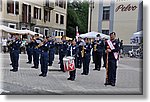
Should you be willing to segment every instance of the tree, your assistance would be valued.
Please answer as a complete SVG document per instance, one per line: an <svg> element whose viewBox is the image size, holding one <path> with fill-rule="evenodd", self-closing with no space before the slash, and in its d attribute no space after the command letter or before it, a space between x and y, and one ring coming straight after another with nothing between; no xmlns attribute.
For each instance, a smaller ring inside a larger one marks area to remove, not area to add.
<svg viewBox="0 0 150 102"><path fill-rule="evenodd" d="M77 25L79 29L79 33L82 34L87 32L88 26L88 9L89 5L88 1L81 2L80 0L75 0L72 2L68 2L67 17L67 26L66 35L70 37L75 38L76 34L76 27Z"/></svg>

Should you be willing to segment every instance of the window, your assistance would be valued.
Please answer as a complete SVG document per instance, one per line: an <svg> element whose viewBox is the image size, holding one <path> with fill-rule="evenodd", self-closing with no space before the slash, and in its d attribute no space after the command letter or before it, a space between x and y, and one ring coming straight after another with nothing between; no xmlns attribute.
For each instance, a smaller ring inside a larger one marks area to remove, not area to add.
<svg viewBox="0 0 150 102"><path fill-rule="evenodd" d="M41 8L34 7L34 18L36 19L40 19L41 21Z"/></svg>
<svg viewBox="0 0 150 102"><path fill-rule="evenodd" d="M63 8L63 0L59 0L59 7Z"/></svg>
<svg viewBox="0 0 150 102"><path fill-rule="evenodd" d="M44 10L44 22L49 21L50 23L50 15L51 11Z"/></svg>
<svg viewBox="0 0 150 102"><path fill-rule="evenodd" d="M22 15L22 22L28 23L26 22L31 22L31 5L30 5L23 3L22 6L22 12L23 10Z"/></svg>
<svg viewBox="0 0 150 102"><path fill-rule="evenodd" d="M17 1L11 1L7 0L7 13L15 14L18 15L19 13L19 2Z"/></svg>
<svg viewBox="0 0 150 102"><path fill-rule="evenodd" d="M58 30L55 30L55 36L58 36Z"/></svg>
<svg viewBox="0 0 150 102"><path fill-rule="evenodd" d="M45 6L46 5L48 8L49 6L49 0L46 0Z"/></svg>
<svg viewBox="0 0 150 102"><path fill-rule="evenodd" d="M56 0L55 2L55 6L58 6L59 2L59 0Z"/></svg>
<svg viewBox="0 0 150 102"><path fill-rule="evenodd" d="M59 23L59 14L56 14L56 23Z"/></svg>
<svg viewBox="0 0 150 102"><path fill-rule="evenodd" d="M8 27L16 29L16 24L10 23L8 23Z"/></svg>
<svg viewBox="0 0 150 102"><path fill-rule="evenodd" d="M60 17L60 24L64 24L64 16L62 14Z"/></svg>
<svg viewBox="0 0 150 102"><path fill-rule="evenodd" d="M64 35L64 31L61 31L60 34L60 36L63 36Z"/></svg>
<svg viewBox="0 0 150 102"><path fill-rule="evenodd" d="M58 6L65 9L66 7L66 0L56 0L55 2L55 6Z"/></svg>
<svg viewBox="0 0 150 102"><path fill-rule="evenodd" d="M102 30L103 35L104 34L109 35L109 30Z"/></svg>
<svg viewBox="0 0 150 102"><path fill-rule="evenodd" d="M40 28L38 27L34 27L34 32L39 33L40 33Z"/></svg>
<svg viewBox="0 0 150 102"><path fill-rule="evenodd" d="M44 31L44 36L48 37L49 33L49 29L47 28L45 28Z"/></svg>
<svg viewBox="0 0 150 102"><path fill-rule="evenodd" d="M108 5L107 7L103 7L103 20L109 20L110 14L110 7Z"/></svg>

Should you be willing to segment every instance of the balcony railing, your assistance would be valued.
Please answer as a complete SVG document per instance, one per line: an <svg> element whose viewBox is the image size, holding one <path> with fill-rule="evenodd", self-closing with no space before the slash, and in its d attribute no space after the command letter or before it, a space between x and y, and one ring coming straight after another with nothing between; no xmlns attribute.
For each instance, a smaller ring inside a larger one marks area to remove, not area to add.
<svg viewBox="0 0 150 102"><path fill-rule="evenodd" d="M54 8L54 3L52 2L47 3L49 2L45 2L44 4L44 8L48 10L53 10Z"/></svg>

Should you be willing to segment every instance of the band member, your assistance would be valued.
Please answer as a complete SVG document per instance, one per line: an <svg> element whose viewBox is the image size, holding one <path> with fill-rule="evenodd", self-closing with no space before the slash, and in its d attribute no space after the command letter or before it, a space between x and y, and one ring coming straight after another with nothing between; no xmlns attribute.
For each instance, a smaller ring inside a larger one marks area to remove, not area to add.
<svg viewBox="0 0 150 102"><path fill-rule="evenodd" d="M103 40L101 39L100 34L98 34L96 39L95 42L93 50L94 50L95 56L95 69L92 70L96 70L100 71L101 67L101 60L103 52L104 46Z"/></svg>
<svg viewBox="0 0 150 102"><path fill-rule="evenodd" d="M26 49L28 58L28 62L25 63L31 64L32 63L33 51L33 38L31 38L31 40L26 43Z"/></svg>
<svg viewBox="0 0 150 102"><path fill-rule="evenodd" d="M20 50L21 42L19 39L19 37L16 33L15 38L15 40L13 41L11 45L12 49L11 54L12 52L11 58L12 56L12 66L14 68L9 71L17 72L18 70L18 63Z"/></svg>
<svg viewBox="0 0 150 102"><path fill-rule="evenodd" d="M66 40L66 36L62 36L61 40L63 41L59 44L59 48L60 52L59 55L60 61L60 65L61 71L66 72L64 71L63 58L67 55L67 51L68 45Z"/></svg>
<svg viewBox="0 0 150 102"><path fill-rule="evenodd" d="M92 40L91 44L92 46L92 60L93 62L91 63L95 63L95 59L96 51L94 49L96 48L94 48L96 43L95 40Z"/></svg>
<svg viewBox="0 0 150 102"><path fill-rule="evenodd" d="M36 34L33 41L33 58L34 66L30 67L33 68L39 69L38 68L39 64L39 60L40 50L37 46L43 41L39 38L39 34Z"/></svg>
<svg viewBox="0 0 150 102"><path fill-rule="evenodd" d="M116 76L117 64L118 56L119 48L119 44L117 40L115 39L116 35L116 34L117 33L113 32L111 33L110 34L110 40L107 40L107 41L105 48L107 53L108 51L108 73L105 75L107 75L106 80L105 86L106 85L108 85L115 86L116 80ZM107 67L106 70L107 71Z"/></svg>
<svg viewBox="0 0 150 102"><path fill-rule="evenodd" d="M55 43L53 39L51 38L53 37L49 37L48 40L50 46L49 53L49 64L47 65L52 66L54 60L55 50Z"/></svg>
<svg viewBox="0 0 150 102"><path fill-rule="evenodd" d="M46 77L47 76L48 66L48 57L49 45L48 38L45 38L43 42L38 45L38 46L41 50L40 65L41 63L41 71L42 73L38 76L40 76Z"/></svg>
<svg viewBox="0 0 150 102"><path fill-rule="evenodd" d="M90 54L92 46L91 45L88 40L88 38L84 38L85 44L82 48L82 52L80 53L82 53L83 63L83 73L82 71L81 75L88 75L89 73L89 66L91 54Z"/></svg>
<svg viewBox="0 0 150 102"><path fill-rule="evenodd" d="M70 47L69 45L67 52L67 56L71 56L75 57L74 62L75 60L75 69L77 65L77 57L79 50L77 45L76 44L75 40L72 40L72 43ZM76 69L74 70L69 72L70 76L68 79L69 80L74 81L75 79L76 73Z"/></svg>
<svg viewBox="0 0 150 102"><path fill-rule="evenodd" d="M81 37L79 37L78 40L77 44L78 46L79 52L78 50L77 60L77 64L76 68L81 68L82 66L82 55L81 57L82 45L83 43Z"/></svg>
<svg viewBox="0 0 150 102"><path fill-rule="evenodd" d="M10 56L10 63L11 61L10 65L12 65L12 44L15 39L13 36L12 34L11 39L10 37L7 43L8 48Z"/></svg>
<svg viewBox="0 0 150 102"><path fill-rule="evenodd" d="M106 56L107 56L105 52L105 47L103 50L103 66L101 66L106 68ZM104 48L107 40L107 39L103 38L104 46Z"/></svg>

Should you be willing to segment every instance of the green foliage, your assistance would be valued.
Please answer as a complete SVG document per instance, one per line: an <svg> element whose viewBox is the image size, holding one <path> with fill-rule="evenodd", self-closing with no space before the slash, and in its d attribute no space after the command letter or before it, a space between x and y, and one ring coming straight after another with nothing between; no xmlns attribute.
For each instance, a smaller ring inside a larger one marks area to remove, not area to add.
<svg viewBox="0 0 150 102"><path fill-rule="evenodd" d="M88 26L88 8L89 6L88 1L81 2L80 0L75 0L72 2L68 2L67 15L67 31L66 29L67 36L72 37L74 38L76 35L76 26L78 26L79 33L82 34L87 32Z"/></svg>

